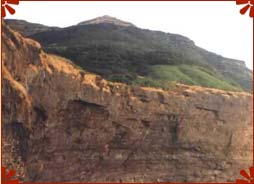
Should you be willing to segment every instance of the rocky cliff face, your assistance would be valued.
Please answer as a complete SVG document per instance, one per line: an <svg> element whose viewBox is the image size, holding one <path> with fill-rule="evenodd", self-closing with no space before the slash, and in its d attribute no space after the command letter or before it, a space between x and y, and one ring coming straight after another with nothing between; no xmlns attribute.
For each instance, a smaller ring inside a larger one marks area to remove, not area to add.
<svg viewBox="0 0 254 184"><path fill-rule="evenodd" d="M3 25L3 83L2 87L3 97L3 118L2 123L3 141L2 145L3 157L3 165L17 170L18 177L24 181L86 181L135 182L174 181L182 182L187 181L232 181L239 177L239 170L248 167L252 164L252 133L251 108L252 96L246 93L228 92L206 88L178 85L174 90L164 91L159 89L132 87L122 84L109 82L96 75L79 70L68 60L44 53L38 43L32 40L25 38Z"/></svg>

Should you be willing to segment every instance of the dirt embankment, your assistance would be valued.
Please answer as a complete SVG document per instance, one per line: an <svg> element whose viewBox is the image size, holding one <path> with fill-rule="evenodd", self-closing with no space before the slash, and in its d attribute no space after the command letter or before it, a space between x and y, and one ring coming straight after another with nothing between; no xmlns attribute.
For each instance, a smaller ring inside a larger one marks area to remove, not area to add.
<svg viewBox="0 0 254 184"><path fill-rule="evenodd" d="M38 43L32 40L25 38L3 25L3 84L2 88L3 98L3 114L2 122L3 142L2 146L3 156L3 165L16 169L20 179L26 181L103 181L118 182L191 181L232 181L239 176L239 170L250 166L252 162L252 119L251 114L252 96L246 93L228 92L198 87L191 87L179 85L172 91L134 87L130 87L122 84L109 82L98 76L79 70L68 61L62 58L44 53Z"/></svg>

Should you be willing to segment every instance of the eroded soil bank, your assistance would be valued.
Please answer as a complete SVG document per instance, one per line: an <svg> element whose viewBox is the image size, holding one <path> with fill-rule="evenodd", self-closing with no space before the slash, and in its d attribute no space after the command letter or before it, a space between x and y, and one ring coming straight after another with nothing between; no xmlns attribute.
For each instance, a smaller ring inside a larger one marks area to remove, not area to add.
<svg viewBox="0 0 254 184"><path fill-rule="evenodd" d="M2 131L3 135L2 152L3 165L16 170L19 178L24 181L78 181L138 182L175 181L179 182L218 181L222 182L233 181L239 177L239 170L250 167L252 160L252 119L251 114L252 96L246 93L230 92L205 88L179 85L171 91L127 86L119 83L111 83L98 76L77 69L68 61L62 58L44 53L37 42L25 38L3 25L3 80L2 91L3 97L2 112Z"/></svg>

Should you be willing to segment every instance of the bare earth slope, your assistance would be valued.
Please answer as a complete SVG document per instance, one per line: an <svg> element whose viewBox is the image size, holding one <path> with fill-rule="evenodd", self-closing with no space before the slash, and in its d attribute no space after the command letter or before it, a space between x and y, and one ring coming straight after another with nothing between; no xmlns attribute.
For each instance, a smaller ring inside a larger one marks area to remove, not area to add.
<svg viewBox="0 0 254 184"><path fill-rule="evenodd" d="M62 58L44 53L38 43L32 40L24 38L3 25L3 119L2 123L3 141L2 147L3 155L3 164L9 168L15 168L20 179L24 181L92 181L129 182L176 181L180 182L189 181L233 181L239 177L239 170L250 166L252 162L252 135L251 106L252 96L246 93L224 91L198 87L190 87L179 84L173 91L164 91L159 89L132 87L123 84L109 82L98 76L81 71L73 66L70 62Z"/></svg>

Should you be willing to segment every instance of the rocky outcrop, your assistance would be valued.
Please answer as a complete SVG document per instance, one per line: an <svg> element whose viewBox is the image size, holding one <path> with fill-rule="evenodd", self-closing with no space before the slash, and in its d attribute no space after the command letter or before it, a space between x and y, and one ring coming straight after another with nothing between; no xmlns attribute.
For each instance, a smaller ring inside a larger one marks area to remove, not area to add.
<svg viewBox="0 0 254 184"><path fill-rule="evenodd" d="M96 75L78 69L69 61L60 57L44 53L38 43L32 40L24 38L4 25L3 30L3 119L2 123L3 131L2 155L4 165L17 170L18 177L24 181L53 181L132 182L149 182L176 181L180 182L217 181L223 182L232 181L239 177L239 170L248 167L252 164L252 132L251 109L252 96L247 93L231 92L198 87L190 87L182 85L177 85L174 90L164 91L160 89L133 87L118 83L109 82Z"/></svg>
<svg viewBox="0 0 254 184"><path fill-rule="evenodd" d="M97 17L97 18L85 21L79 23L78 25L82 25L97 24L112 24L122 26L128 26L126 27L130 26L134 27L136 26L131 23L120 20L114 17L109 16L107 15L103 15L105 16Z"/></svg>

